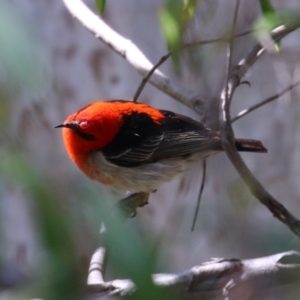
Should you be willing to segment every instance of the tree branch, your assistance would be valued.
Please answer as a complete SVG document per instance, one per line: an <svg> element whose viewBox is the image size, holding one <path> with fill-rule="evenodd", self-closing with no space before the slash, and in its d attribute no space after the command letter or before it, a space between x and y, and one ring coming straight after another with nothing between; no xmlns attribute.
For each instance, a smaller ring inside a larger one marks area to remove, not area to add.
<svg viewBox="0 0 300 300"><path fill-rule="evenodd" d="M153 275L153 280L156 286L169 291L178 296L176 299L207 299L211 300L222 299L238 300L259 299L262 293L275 293L273 295L279 296L277 290L274 292L274 287L280 287L282 299L293 292L299 286L300 270L300 253L293 251L287 252L261 258L241 260L237 259L218 259L203 263L188 270L175 274L157 274ZM101 282L90 284L88 288L89 293L93 300L100 299L112 299L108 296L113 295L118 299L129 295L134 295L135 289L135 284L130 280L125 279L121 280L115 280L105 283Z"/></svg>
<svg viewBox="0 0 300 300"><path fill-rule="evenodd" d="M238 80L242 80L241 79L246 73L251 66L264 54L267 49L263 47L260 43L257 43L252 49L249 53L249 54L244 57L232 71L231 77L232 76L236 76ZM292 19L289 23L287 23L279 26L273 30L272 31L270 35L274 42L276 42L280 40L286 36L300 27L300 17Z"/></svg>
<svg viewBox="0 0 300 300"><path fill-rule="evenodd" d="M171 53L172 52L170 52L165 55L161 57L161 58L151 69L148 73L143 79L140 84L136 92L133 97L132 101L136 103L142 91L152 75L155 71L161 65L170 57Z"/></svg>
<svg viewBox="0 0 300 300"><path fill-rule="evenodd" d="M229 35L222 36L218 38L209 39L207 40L203 40L192 42L188 42L184 43L184 47L190 48L191 47L201 46L219 42L227 42L232 38L236 38L243 37L250 34L255 33L255 30L249 30L238 34L236 34L232 37L233 36L229 34Z"/></svg>
<svg viewBox="0 0 300 300"><path fill-rule="evenodd" d="M253 49L228 75L228 81L221 94L221 117L220 115L222 145L227 155L239 174L246 184L253 195L272 212L274 216L290 228L290 230L300 237L300 221L296 218L280 203L271 195L269 194L255 177L248 168L237 151L235 146L233 130L231 126L230 109L230 103L236 87L240 84L241 79L247 71L266 50L258 43ZM280 26L272 31L271 35L274 41L278 41L288 34L300 27L300 20L296 19L288 24Z"/></svg>
<svg viewBox="0 0 300 300"><path fill-rule="evenodd" d="M144 77L146 76L153 67L153 65L135 44L123 37L111 28L100 18L95 14L80 0L63 0L64 4L73 16L80 21L82 25L95 35L95 37L102 41L113 50L124 58ZM200 114L204 114L205 110L205 101L197 94L189 90L174 83L161 72L157 69L148 81L159 89L173 98L193 109Z"/></svg>
<svg viewBox="0 0 300 300"><path fill-rule="evenodd" d="M277 94L274 95L252 106L238 113L237 116L231 119L231 123L233 123L239 119L243 117L251 112L268 103L279 98L283 95L289 91L293 90L292 89L300 84L300 81L299 81L295 83L286 88Z"/></svg>

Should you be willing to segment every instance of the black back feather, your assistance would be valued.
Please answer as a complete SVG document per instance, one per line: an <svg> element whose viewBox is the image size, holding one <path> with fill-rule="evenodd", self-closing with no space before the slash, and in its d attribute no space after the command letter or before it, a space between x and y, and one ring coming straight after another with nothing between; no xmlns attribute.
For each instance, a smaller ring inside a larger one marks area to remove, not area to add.
<svg viewBox="0 0 300 300"><path fill-rule="evenodd" d="M219 138L218 134L205 127L202 123L185 116L168 111L161 110L165 117L162 120L161 124L155 123L147 113L140 113L134 112L130 115L124 115L124 124L112 143L101 149L107 160L120 166L133 167L146 163L154 162L160 159L182 156L210 148L214 144L219 143Z"/></svg>

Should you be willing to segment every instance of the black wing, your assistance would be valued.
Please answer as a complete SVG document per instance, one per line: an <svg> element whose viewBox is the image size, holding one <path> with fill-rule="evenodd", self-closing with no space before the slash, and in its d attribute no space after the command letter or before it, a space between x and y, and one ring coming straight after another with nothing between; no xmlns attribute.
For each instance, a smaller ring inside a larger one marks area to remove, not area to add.
<svg viewBox="0 0 300 300"><path fill-rule="evenodd" d="M210 148L214 145L217 147L219 143L219 136L214 132L206 128L202 123L185 116L166 111L161 111L165 117L160 124L156 124L147 114L135 113L129 116L124 115L124 123L122 128L113 141L101 151L109 161L120 166L133 167L146 163L154 162L160 159L175 157L186 155Z"/></svg>
<svg viewBox="0 0 300 300"><path fill-rule="evenodd" d="M210 149L221 150L220 139L218 133L207 128L202 122L196 121L186 116L167 111L163 111L165 118L162 123L162 127L164 131L164 138L158 149L153 155L152 159L156 160L161 159L186 155L201 151L204 151Z"/></svg>

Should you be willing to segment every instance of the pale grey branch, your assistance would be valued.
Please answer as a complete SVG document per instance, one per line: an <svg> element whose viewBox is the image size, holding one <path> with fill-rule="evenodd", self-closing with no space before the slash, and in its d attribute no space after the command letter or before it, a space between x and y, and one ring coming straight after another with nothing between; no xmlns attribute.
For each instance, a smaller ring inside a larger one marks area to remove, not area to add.
<svg viewBox="0 0 300 300"><path fill-rule="evenodd" d="M175 274L159 274L153 275L153 280L156 286L172 291L174 295L179 296L175 299L200 299L215 300L220 299L241 300L259 299L262 294L269 294L278 299L289 296L299 287L300 269L300 254L294 251L290 251L260 258L243 260L235 259L222 259L214 260L201 264L181 273ZM124 279L122 280L115 280L105 283L93 284L91 296L93 300L100 299L119 299L134 294L136 288L133 282L129 280ZM280 287L280 293L277 292ZM291 299L299 299L297 298L288 298Z"/></svg>
<svg viewBox="0 0 300 300"><path fill-rule="evenodd" d="M100 17L95 14L80 0L63 0L64 4L73 16L80 21L82 25L95 35L95 37L102 41L117 53L127 60L144 78L148 73L153 67L153 65L142 52L134 43L120 35L105 23ZM149 80L149 82L165 93L196 111L202 115L205 111L205 103L198 94L174 83L166 76L158 70L156 70Z"/></svg>
<svg viewBox="0 0 300 300"><path fill-rule="evenodd" d="M241 62L227 74L228 81L221 94L221 113L220 117L222 145L227 155L239 174L246 184L253 195L272 212L273 216L290 228L290 230L300 237L300 221L269 193L265 189L252 173L242 159L236 149L234 141L234 133L231 124L230 109L230 105L235 89L240 83L242 78L248 70L266 50L258 43L253 49ZM280 40L288 34L300 27L300 21L299 18L281 26L272 31L271 36L276 41Z"/></svg>

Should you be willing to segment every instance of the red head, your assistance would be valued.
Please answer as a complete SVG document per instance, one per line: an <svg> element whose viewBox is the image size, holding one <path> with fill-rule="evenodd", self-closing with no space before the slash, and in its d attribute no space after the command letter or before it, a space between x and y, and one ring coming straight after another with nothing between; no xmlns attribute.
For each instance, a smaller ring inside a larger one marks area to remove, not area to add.
<svg viewBox="0 0 300 300"><path fill-rule="evenodd" d="M84 171L87 157L90 153L95 151L100 150L111 142L122 127L123 121L123 115L129 115L133 112L146 113L150 115L154 122L158 122L164 116L160 111L145 104L130 102L132 101L107 101L105 102L98 102L92 103L82 108L68 117L63 124L55 127L63 127L63 139L68 153L72 160Z"/></svg>

